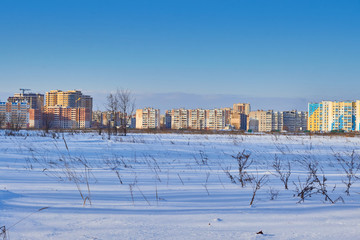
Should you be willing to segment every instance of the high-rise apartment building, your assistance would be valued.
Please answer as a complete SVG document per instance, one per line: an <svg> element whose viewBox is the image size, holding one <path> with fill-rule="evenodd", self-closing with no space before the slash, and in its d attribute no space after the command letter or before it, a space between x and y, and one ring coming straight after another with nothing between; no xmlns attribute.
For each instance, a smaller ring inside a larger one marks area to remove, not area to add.
<svg viewBox="0 0 360 240"><path fill-rule="evenodd" d="M87 128L91 126L92 114L92 97L87 95L83 95L81 91L75 90L64 91L58 90L52 90L46 93L45 100L46 102L44 111L44 115L46 119L52 121L52 127L57 128Z"/></svg>
<svg viewBox="0 0 360 240"><path fill-rule="evenodd" d="M293 132L300 131L306 131L307 116L307 112L300 112L295 110L291 111L279 112L271 110L266 111L260 110L250 112L248 122L248 129L249 129L255 132L287 131Z"/></svg>
<svg viewBox="0 0 360 240"><path fill-rule="evenodd" d="M173 109L169 112L171 115L171 129L188 129L189 127L189 111L185 109L181 108L182 109Z"/></svg>
<svg viewBox="0 0 360 240"><path fill-rule="evenodd" d="M235 103L237 104L233 104L233 113L241 113L247 115L249 115L250 111L251 111L250 106L250 104L248 103Z"/></svg>
<svg viewBox="0 0 360 240"><path fill-rule="evenodd" d="M286 111L282 112L283 130L291 132L295 132L304 131L307 129L307 112L292 110L294 111Z"/></svg>
<svg viewBox="0 0 360 240"><path fill-rule="evenodd" d="M198 130L202 130L207 129L207 120L206 122L207 116L207 110L201 109L191 109L193 110L189 110L189 115L190 119L189 122L189 128Z"/></svg>
<svg viewBox="0 0 360 240"><path fill-rule="evenodd" d="M246 130L247 128L248 116L250 112L250 104L248 103L236 103L238 104L233 104L233 108L231 114L230 121L230 125L232 125L235 129L242 130Z"/></svg>
<svg viewBox="0 0 360 240"><path fill-rule="evenodd" d="M250 104L245 104L239 103L234 105L234 109L229 108L213 109L174 109L166 111L165 118L165 124L166 128L177 129L183 129L206 130L219 130L224 129L233 125L237 129L246 130L246 121L247 117L245 113L250 110Z"/></svg>
<svg viewBox="0 0 360 240"><path fill-rule="evenodd" d="M207 110L207 129L212 130L219 130L224 129L226 125L225 110L219 109L210 109L212 110Z"/></svg>
<svg viewBox="0 0 360 240"><path fill-rule="evenodd" d="M43 114L45 115L45 119L49 120L51 126L48 127L52 128L60 128L64 129L75 128L89 128L91 123L91 114L89 109L85 108L79 108L63 107L58 105L56 106L50 106L46 108L46 112Z"/></svg>
<svg viewBox="0 0 360 240"><path fill-rule="evenodd" d="M360 109L360 101L358 100L356 101L324 101L317 103L309 103L308 106L309 115L308 116L308 130L313 132L346 131L346 132L353 131L360 131Z"/></svg>
<svg viewBox="0 0 360 240"><path fill-rule="evenodd" d="M0 102L0 127L7 127L19 129L21 128L25 128L29 127L29 111L30 105L26 102Z"/></svg>
<svg viewBox="0 0 360 240"><path fill-rule="evenodd" d="M44 94L34 93L15 93L13 97L9 97L8 100L8 102L15 103L23 102L27 102L29 105L30 109L41 109L44 105Z"/></svg>
<svg viewBox="0 0 360 240"><path fill-rule="evenodd" d="M160 111L159 109L149 108L146 108L142 109L137 109L136 112L136 128L139 129L159 129L160 127Z"/></svg>
<svg viewBox="0 0 360 240"><path fill-rule="evenodd" d="M253 130L254 131L264 132L268 132L276 130L280 130L278 129L279 119L279 115L273 111L271 110L266 111L262 110L256 110L258 111L253 111L249 113L248 123L249 129Z"/></svg>
<svg viewBox="0 0 360 240"><path fill-rule="evenodd" d="M87 95L83 95L81 91L75 90L64 91L58 90L52 90L48 92L46 92L46 105L47 107L52 106L60 106L65 107L78 108L78 107L90 109L92 112L92 108L93 104L92 101L92 97Z"/></svg>

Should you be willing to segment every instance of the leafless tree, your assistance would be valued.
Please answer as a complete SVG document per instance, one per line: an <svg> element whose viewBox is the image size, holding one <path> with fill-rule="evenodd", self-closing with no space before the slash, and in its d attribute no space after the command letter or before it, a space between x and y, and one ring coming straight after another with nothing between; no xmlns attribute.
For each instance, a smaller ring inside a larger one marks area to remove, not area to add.
<svg viewBox="0 0 360 240"><path fill-rule="evenodd" d="M119 102L120 117L121 127L123 131L124 136L126 136L127 132L127 123L130 121L135 110L135 99L131 91L122 89L121 90L117 90L116 94Z"/></svg>
<svg viewBox="0 0 360 240"><path fill-rule="evenodd" d="M342 155L339 153L334 153L334 156L340 166L345 174L345 178L341 181L345 184L346 188L345 192L349 197L350 193L350 189L353 184L360 179L358 175L358 173L360 169L360 158L358 154L356 154L354 150L349 154Z"/></svg>
<svg viewBox="0 0 360 240"><path fill-rule="evenodd" d="M4 239L2 240L7 240L8 238L7 237L7 233L6 235L7 231L5 226L1 226L3 227L0 227L0 238Z"/></svg>
<svg viewBox="0 0 360 240"><path fill-rule="evenodd" d="M127 124L131 118L135 110L135 99L131 91L122 89L121 90L117 89L116 93L111 93L107 96L107 100L106 105L107 110L111 112L111 117L110 121L113 121L114 126L113 124L114 133L117 134L117 130L118 124L121 126L119 126L122 130L125 137L127 133Z"/></svg>
<svg viewBox="0 0 360 240"><path fill-rule="evenodd" d="M260 178L257 171L256 173L256 177L254 176L251 177L251 184L253 189L253 193L252 198L250 202L250 206L252 206L253 203L256 195L257 191L261 189L261 187L265 185L268 181L268 176L266 175L262 175Z"/></svg>
<svg viewBox="0 0 360 240"><path fill-rule="evenodd" d="M19 112L16 112L12 114L11 117L9 124L10 129L15 131L19 131L21 128L25 126L26 122L26 115Z"/></svg>
<svg viewBox="0 0 360 240"><path fill-rule="evenodd" d="M43 113L42 122L43 129L47 134L52 127L53 127L54 123L54 115L51 113L50 113L46 112L48 113Z"/></svg>
<svg viewBox="0 0 360 240"><path fill-rule="evenodd" d="M237 160L238 166L238 179L241 184L242 187L245 187L247 181L248 181L252 178L248 175L247 170L247 168L249 168L253 162L252 158L251 160L250 157L251 153L250 153L245 150L241 151L243 152L238 152L238 154L237 155L233 155L232 157Z"/></svg>
<svg viewBox="0 0 360 240"><path fill-rule="evenodd" d="M319 167L318 162L308 158L304 158L301 162L308 172L308 174L305 181L301 181L298 176L298 183L293 182L295 186L295 195L301 199L297 202L299 203L304 202L305 199L310 197L315 194L320 194L324 196L325 200L333 204L342 199L343 198L339 197L335 200L334 200L329 196L326 183L327 179L324 173L322 171L322 176L319 177L318 171Z"/></svg>
<svg viewBox="0 0 360 240"><path fill-rule="evenodd" d="M98 110L93 112L93 119L95 119L94 123L93 121L93 126L95 126L97 128L99 136L100 134L101 136L103 128L102 119L102 113Z"/></svg>
<svg viewBox="0 0 360 240"><path fill-rule="evenodd" d="M0 130L5 123L6 117L5 113L1 112L0 113Z"/></svg>
<svg viewBox="0 0 360 240"><path fill-rule="evenodd" d="M110 132L111 128L111 122L113 122L113 127L115 136L117 133L117 119L116 114L117 114L119 110L119 106L118 91L119 93L118 89L116 93L110 93L107 95L106 102L106 108L110 113L110 115L108 119L107 118L108 124L108 129ZM110 137L110 133L109 131L109 135Z"/></svg>
<svg viewBox="0 0 360 240"><path fill-rule="evenodd" d="M279 176L280 179L283 183L286 190L288 190L288 181L290 177L291 173L291 169L290 162L288 161L286 166L283 166L282 162L281 161L277 155L275 155L272 167L273 167L276 172L275 176L276 175Z"/></svg>

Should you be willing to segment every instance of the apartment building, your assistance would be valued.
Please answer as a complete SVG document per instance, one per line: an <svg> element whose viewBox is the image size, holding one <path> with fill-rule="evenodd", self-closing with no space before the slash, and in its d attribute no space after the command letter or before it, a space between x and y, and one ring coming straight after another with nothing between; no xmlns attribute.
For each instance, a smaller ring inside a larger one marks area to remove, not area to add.
<svg viewBox="0 0 360 240"><path fill-rule="evenodd" d="M291 111L286 111L282 112L283 130L291 132L305 131L307 128L307 112L293 110Z"/></svg>
<svg viewBox="0 0 360 240"><path fill-rule="evenodd" d="M58 90L52 90L45 93L45 102L44 113L43 117L47 120L51 121L51 127L58 128L88 128L91 126L93 101L91 96L83 95L81 91L75 90L64 91Z"/></svg>
<svg viewBox="0 0 360 240"><path fill-rule="evenodd" d="M309 131L316 132L344 131L346 132L353 131L360 131L360 109L360 101L358 100L356 101L324 101L317 103L309 103L308 106L309 113L307 126Z"/></svg>
<svg viewBox="0 0 360 240"><path fill-rule="evenodd" d="M51 106L47 107L44 113L44 118L48 120L51 126L48 127L55 128L67 129L74 128L89 128L91 124L91 114L89 109L85 108L78 108L64 107L59 105L57 106Z"/></svg>
<svg viewBox="0 0 360 240"><path fill-rule="evenodd" d="M307 128L306 124L307 122L307 112L300 112L295 110L291 111L278 112L271 110L266 111L262 110L258 110L250 112L248 120L248 129L249 129L255 132L260 132L283 131L288 131L292 132L301 131L305 131Z"/></svg>
<svg viewBox="0 0 360 240"><path fill-rule="evenodd" d="M43 125L43 114L42 109L36 109L30 108L29 111L29 128L34 128L38 129L42 127Z"/></svg>
<svg viewBox="0 0 360 240"><path fill-rule="evenodd" d="M172 119L171 112L172 112L171 110L167 110L165 113L165 127L166 129L170 129L172 128L171 125Z"/></svg>
<svg viewBox="0 0 360 240"><path fill-rule="evenodd" d="M206 110L202 109L192 109L194 110L189 110L189 118L190 116L189 124L189 128L198 130L202 130L207 129L207 116L208 112Z"/></svg>
<svg viewBox="0 0 360 240"><path fill-rule="evenodd" d="M234 127L232 128L239 130L244 130L244 132L247 128L247 120L248 116L246 114L240 113L232 113L231 116L231 120L230 125Z"/></svg>
<svg viewBox="0 0 360 240"><path fill-rule="evenodd" d="M160 129L160 111L159 109L149 108L145 108L143 109L137 109L136 112L136 128L139 129Z"/></svg>
<svg viewBox="0 0 360 240"><path fill-rule="evenodd" d="M189 111L185 109L181 108L182 109L172 109L167 113L171 115L171 129L188 129L189 127Z"/></svg>
<svg viewBox="0 0 360 240"><path fill-rule="evenodd" d="M15 93L14 96L10 97L9 97L7 101L13 103L23 102L27 102L29 104L29 108L32 109L41 109L44 105L44 94L34 93Z"/></svg>
<svg viewBox="0 0 360 240"><path fill-rule="evenodd" d="M16 128L17 129L24 128L28 128L29 126L29 111L30 105L26 102L0 102L0 127Z"/></svg>
<svg viewBox="0 0 360 240"><path fill-rule="evenodd" d="M235 103L237 104L233 104L233 113L241 113L247 115L249 115L250 111L251 111L250 104L248 103Z"/></svg>
<svg viewBox="0 0 360 240"><path fill-rule="evenodd" d="M76 108L86 108L91 110L92 112L93 102L92 97L87 95L83 95L81 91L75 90L64 91L58 90L50 90L52 91L46 92L46 104L45 104L47 107L52 106L57 106Z"/></svg>
<svg viewBox="0 0 360 240"><path fill-rule="evenodd" d="M256 110L258 111L253 111L249 113L248 122L249 130L251 130L255 132L268 132L272 131L275 125L275 123L273 123L273 119L275 119L275 116L273 116L273 111L271 110L267 111L261 110ZM276 123L278 123L278 119L276 119Z"/></svg>
<svg viewBox="0 0 360 240"><path fill-rule="evenodd" d="M221 109L213 109L211 110L206 110L207 112L207 123L206 121L207 129L210 130L220 130L225 128L226 124L226 118L225 114L226 114L225 110Z"/></svg>
<svg viewBox="0 0 360 240"><path fill-rule="evenodd" d="M250 104L248 103L235 103L237 104L233 104L233 108L231 112L230 121L230 125L236 129L239 130L246 130L247 128L248 120L248 116L250 112Z"/></svg>

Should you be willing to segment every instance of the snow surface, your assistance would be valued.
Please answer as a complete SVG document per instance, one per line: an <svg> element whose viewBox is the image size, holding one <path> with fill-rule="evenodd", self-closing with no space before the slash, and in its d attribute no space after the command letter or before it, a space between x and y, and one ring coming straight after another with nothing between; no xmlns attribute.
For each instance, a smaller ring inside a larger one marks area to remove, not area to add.
<svg viewBox="0 0 360 240"><path fill-rule="evenodd" d="M9 239L258 239L360 239L360 180L350 188L350 197L345 192L344 171L336 160L335 154L349 160L351 152L359 153L360 137L260 135L131 134L125 137L113 136L109 141L106 136L93 133L63 134L52 133L47 135L34 131L21 131L18 136L7 136L6 131L0 131L0 226L6 226ZM295 191L299 181L304 183L308 173L303 161L318 163L318 175L327 177L326 183L329 196L338 202L332 204L321 194L315 194L301 202ZM244 188L238 182L234 184L225 173L226 169L234 176L238 175L236 158L231 157L244 150L251 154L250 159L254 161L247 171L255 177L266 175L268 181L256 194L254 204L249 206L254 186L248 182ZM291 173L288 191L284 186L272 167L275 155L284 163L291 162ZM275 199L271 201L271 193L279 193ZM261 230L265 233L256 235ZM39 211L43 207L50 208Z"/></svg>

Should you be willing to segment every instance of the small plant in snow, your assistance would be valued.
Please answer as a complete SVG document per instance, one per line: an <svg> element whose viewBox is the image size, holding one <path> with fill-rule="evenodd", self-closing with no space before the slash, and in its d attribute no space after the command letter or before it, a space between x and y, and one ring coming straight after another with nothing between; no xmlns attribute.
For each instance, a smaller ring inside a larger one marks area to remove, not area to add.
<svg viewBox="0 0 360 240"><path fill-rule="evenodd" d="M347 156L342 156L342 155L338 153L334 153L334 156L337 162L340 166L345 174L345 178L341 181L345 184L346 188L345 192L349 197L350 193L350 189L353 184L360 179L360 177L357 176L360 169L360 157L356 154L354 150L350 153L352 154L347 154Z"/></svg>
<svg viewBox="0 0 360 240"><path fill-rule="evenodd" d="M238 180L241 184L242 187L245 187L246 183L246 182L251 181L251 177L248 175L247 170L251 165L253 162L252 158L251 160L250 157L251 153L245 150L241 151L243 152L240 152L236 155L232 155L232 158L236 159L238 166Z"/></svg>
<svg viewBox="0 0 360 240"><path fill-rule="evenodd" d="M252 206L253 203L256 195L257 191L261 189L261 187L265 185L268 181L268 176L266 175L262 175L260 178L257 171L256 173L256 177L252 175L250 183L251 183L253 189L253 193L252 198L250 202L250 206Z"/></svg>
<svg viewBox="0 0 360 240"><path fill-rule="evenodd" d="M276 172L275 176L276 175L277 175L283 183L286 190L288 190L288 183L291 173L291 166L289 160L285 166L284 167L281 161L277 155L275 155L274 160L272 166Z"/></svg>
<svg viewBox="0 0 360 240"><path fill-rule="evenodd" d="M270 196L270 200L276 200L279 194L279 190L273 189L271 186L268 191L268 192Z"/></svg>

